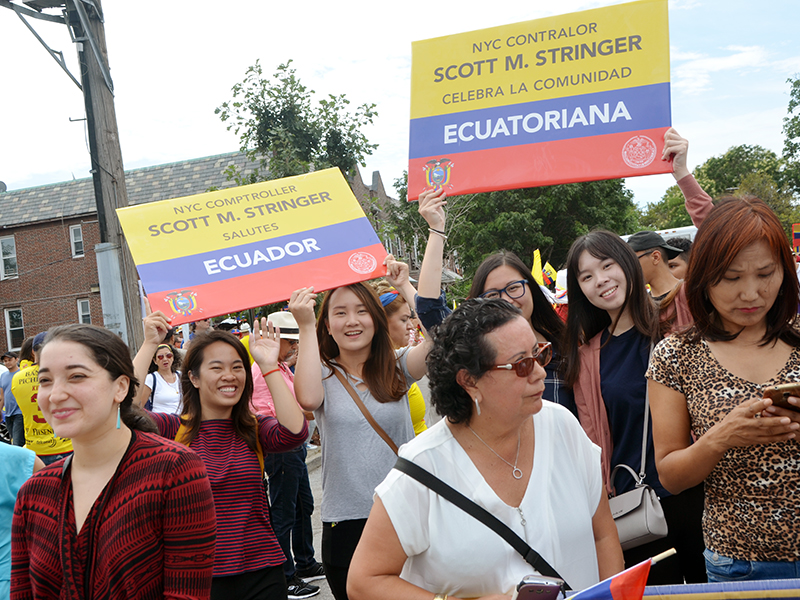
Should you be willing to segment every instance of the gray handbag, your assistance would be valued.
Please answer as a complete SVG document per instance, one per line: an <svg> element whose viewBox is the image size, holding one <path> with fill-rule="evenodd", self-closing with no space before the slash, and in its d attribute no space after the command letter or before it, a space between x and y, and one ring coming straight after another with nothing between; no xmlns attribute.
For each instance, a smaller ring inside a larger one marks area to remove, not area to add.
<svg viewBox="0 0 800 600"><path fill-rule="evenodd" d="M646 394L640 471L638 475L632 468L624 464L616 465L610 474L610 484L613 489L616 472L622 468L627 470L636 482L634 489L619 495L615 495L609 498L610 509L617 528L622 549L627 550L667 536L668 526L658 497L654 489L645 483L647 436L649 417L649 394Z"/></svg>

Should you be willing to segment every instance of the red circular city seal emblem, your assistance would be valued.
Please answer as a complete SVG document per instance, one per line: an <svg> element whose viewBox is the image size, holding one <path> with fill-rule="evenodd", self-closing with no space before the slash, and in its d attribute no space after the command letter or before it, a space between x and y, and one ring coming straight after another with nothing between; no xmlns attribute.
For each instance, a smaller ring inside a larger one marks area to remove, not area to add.
<svg viewBox="0 0 800 600"><path fill-rule="evenodd" d="M629 167L638 169L643 168L651 164L655 158L657 149L655 143L649 138L645 136L634 136L625 143L622 149L622 157L624 161Z"/></svg>
<svg viewBox="0 0 800 600"><path fill-rule="evenodd" d="M372 255L366 252L355 252L348 258L348 266L355 272L364 275L372 273L377 267L377 259Z"/></svg>

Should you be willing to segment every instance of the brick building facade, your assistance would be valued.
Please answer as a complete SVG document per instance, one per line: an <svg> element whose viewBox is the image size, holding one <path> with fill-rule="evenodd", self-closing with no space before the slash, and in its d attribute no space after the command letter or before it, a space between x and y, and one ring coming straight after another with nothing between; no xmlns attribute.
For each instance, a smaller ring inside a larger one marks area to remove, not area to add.
<svg viewBox="0 0 800 600"><path fill-rule="evenodd" d="M58 325L79 322L103 324L96 256L93 248L101 241L91 178L0 193L0 349L18 349L24 338ZM213 187L220 189L232 187L224 172L230 164L247 171L246 157L238 152L199 159L126 171L126 184L130 205L202 193ZM373 173L372 185L365 185L357 171L348 182L367 213L371 199L379 205L389 201L378 173Z"/></svg>

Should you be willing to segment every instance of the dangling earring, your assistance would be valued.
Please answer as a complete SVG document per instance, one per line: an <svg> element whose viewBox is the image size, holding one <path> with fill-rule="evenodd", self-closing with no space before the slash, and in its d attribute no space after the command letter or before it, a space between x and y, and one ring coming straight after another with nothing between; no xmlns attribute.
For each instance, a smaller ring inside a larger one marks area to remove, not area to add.
<svg viewBox="0 0 800 600"><path fill-rule="evenodd" d="M118 404L118 411L116 423L116 429L120 429L121 427L121 404Z"/></svg>
<svg viewBox="0 0 800 600"><path fill-rule="evenodd" d="M474 400L476 408L477 415L480 416L481 412L478 399L477 396Z"/></svg>

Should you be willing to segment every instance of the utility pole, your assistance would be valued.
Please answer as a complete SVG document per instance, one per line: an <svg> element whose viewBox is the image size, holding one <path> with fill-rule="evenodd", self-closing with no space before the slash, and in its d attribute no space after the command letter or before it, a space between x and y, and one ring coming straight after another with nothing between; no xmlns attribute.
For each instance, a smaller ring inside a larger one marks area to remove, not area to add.
<svg viewBox="0 0 800 600"><path fill-rule="evenodd" d="M131 348L138 348L144 340L140 317L141 313L137 282L138 275L115 210L128 205L126 185L114 104L113 84L111 79L100 0L66 0L66 14L69 28L76 43L81 70L81 79L85 103L92 169L101 240L97 253L102 300L104 290L103 311L106 328L119 331Z"/></svg>
<svg viewBox="0 0 800 600"><path fill-rule="evenodd" d="M110 75L101 4L100 0L28 0L24 3L35 10L12 3L7 0L0 0L0 6L13 9L51 55L83 91L91 158L91 171L93 178L101 241L95 248L97 259L105 327L118 333L133 350L137 349L143 342L137 271L122 231L115 209L128 205L126 186L114 104L113 84ZM61 53L51 50L23 17L31 17L66 24L77 49L81 72L80 85L67 69ZM64 17L42 13L42 9L62 8Z"/></svg>

